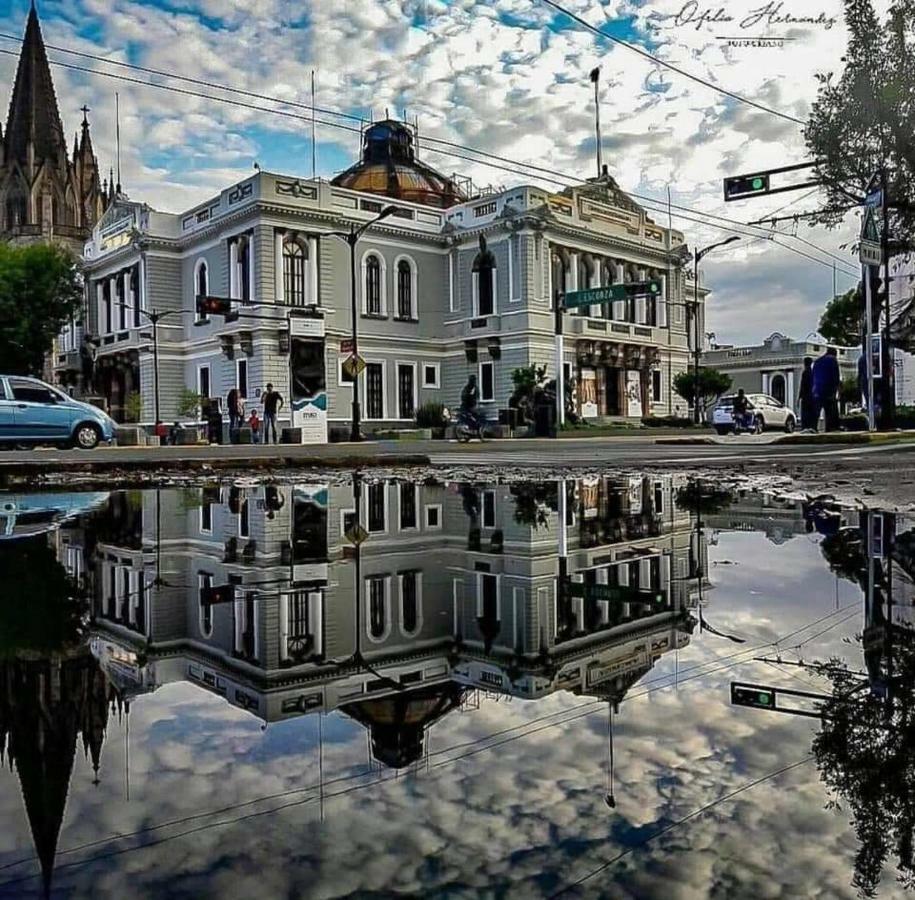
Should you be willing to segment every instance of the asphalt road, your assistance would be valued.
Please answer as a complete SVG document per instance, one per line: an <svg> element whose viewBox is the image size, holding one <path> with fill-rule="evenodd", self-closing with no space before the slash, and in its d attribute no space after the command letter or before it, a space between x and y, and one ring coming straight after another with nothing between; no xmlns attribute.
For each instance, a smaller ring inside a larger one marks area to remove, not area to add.
<svg viewBox="0 0 915 900"><path fill-rule="evenodd" d="M411 465L428 461L435 465L538 466L553 467L607 465L617 466L674 463L716 464L839 456L844 457L875 453L912 454L915 444L860 446L825 445L819 446L774 444L769 436L744 436L719 440L715 445L657 443L653 437L613 437L551 440L547 439L504 440L465 444L437 441L366 442L362 444L170 447L100 447L91 452L45 448L0 452L0 473L29 470L51 471L55 469L186 469L208 464L231 468L310 465L358 465L362 460L389 465Z"/></svg>

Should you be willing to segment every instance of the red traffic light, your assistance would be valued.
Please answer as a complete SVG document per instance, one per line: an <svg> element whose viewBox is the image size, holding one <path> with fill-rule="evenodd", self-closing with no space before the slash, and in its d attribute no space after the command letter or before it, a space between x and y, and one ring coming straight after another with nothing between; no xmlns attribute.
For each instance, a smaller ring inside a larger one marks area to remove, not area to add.
<svg viewBox="0 0 915 900"><path fill-rule="evenodd" d="M227 298L213 296L197 295L196 300L196 308L198 316L202 318L206 318L210 315L218 315L228 317L233 314L232 301Z"/></svg>

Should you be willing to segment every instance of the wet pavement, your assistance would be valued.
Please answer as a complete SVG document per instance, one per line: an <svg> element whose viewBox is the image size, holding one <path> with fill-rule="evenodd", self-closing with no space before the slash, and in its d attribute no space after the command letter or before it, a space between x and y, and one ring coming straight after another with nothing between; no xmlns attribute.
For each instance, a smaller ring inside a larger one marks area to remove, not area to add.
<svg viewBox="0 0 915 900"><path fill-rule="evenodd" d="M730 494L670 474L488 484L483 481L380 481L358 474L322 482L186 485L168 489L84 493L0 494L0 743L0 896L339 897L360 896L703 898L904 896L913 883L915 638L915 518L745 492Z"/></svg>

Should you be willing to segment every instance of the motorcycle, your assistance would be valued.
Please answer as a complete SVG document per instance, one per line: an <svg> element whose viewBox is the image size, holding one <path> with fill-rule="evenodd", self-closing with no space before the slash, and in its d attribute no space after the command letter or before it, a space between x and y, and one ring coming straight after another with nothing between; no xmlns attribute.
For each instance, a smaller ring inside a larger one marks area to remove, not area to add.
<svg viewBox="0 0 915 900"><path fill-rule="evenodd" d="M479 439L481 442L485 440L485 432L488 424L484 418L464 410L460 410L452 421L457 442L465 443L468 442L473 438Z"/></svg>

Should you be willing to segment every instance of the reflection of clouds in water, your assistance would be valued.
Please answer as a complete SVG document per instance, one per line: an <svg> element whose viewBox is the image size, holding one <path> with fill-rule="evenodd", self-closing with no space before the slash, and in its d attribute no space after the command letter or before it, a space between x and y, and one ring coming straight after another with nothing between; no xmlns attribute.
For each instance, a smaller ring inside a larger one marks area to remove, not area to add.
<svg viewBox="0 0 915 900"><path fill-rule="evenodd" d="M385 780L368 788L358 779L328 784L325 822L321 824L315 790L249 803L257 798L308 788L318 782L317 718L312 715L261 729L261 722L189 684L170 685L133 701L131 712L131 803L124 801L124 726L112 721L103 756L102 785L91 788L91 769L78 757L60 848L238 804L248 805L59 857L55 885L65 890L93 888L99 894L143 896L340 896L395 892L475 896L490 892L514 897L545 896L710 801L809 754L812 722L730 707L727 687L732 679L785 683L785 676L751 662L670 687L674 671L728 656L741 648L707 635L676 655L668 654L631 693L615 720L616 811L605 807L606 709L448 764L438 751L581 704L585 699L559 693L537 702L483 701L479 710L452 714L431 729L429 772L396 775L376 768L366 777ZM640 897L849 897L855 840L842 813L824 812L825 795L812 763L727 801L621 859L575 893L587 896ZM816 545L798 540L778 549L759 536L723 534L717 553L741 560L741 566L715 568L707 609L717 626L745 634L751 647L828 613L835 594L825 595L826 568ZM328 781L368 770L365 730L337 713L325 720L324 770ZM0 837L0 865L33 852L14 773L0 773L0 814L9 826ZM190 830L195 834L67 869L66 863ZM858 623L857 618L821 637L806 654L828 655ZM765 596L747 599L748 585L766 584ZM251 815L289 803L285 811ZM22 870L0 871L0 881Z"/></svg>

